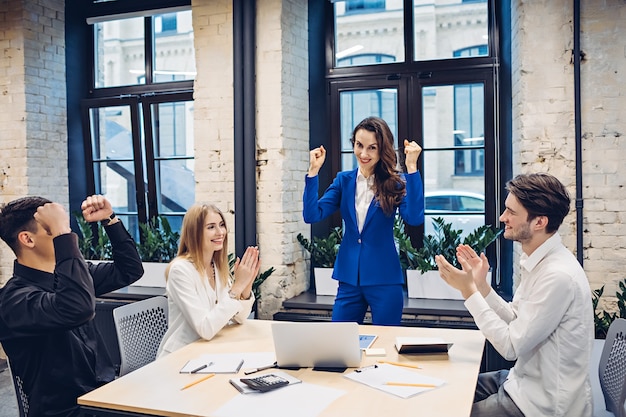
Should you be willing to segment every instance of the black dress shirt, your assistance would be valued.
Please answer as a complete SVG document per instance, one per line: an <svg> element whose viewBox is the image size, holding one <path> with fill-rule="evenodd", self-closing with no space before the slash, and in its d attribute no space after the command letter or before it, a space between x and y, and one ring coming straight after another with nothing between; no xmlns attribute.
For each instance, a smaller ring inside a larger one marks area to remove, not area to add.
<svg viewBox="0 0 626 417"><path fill-rule="evenodd" d="M126 286L139 279L143 273L143 268L133 240L122 224L118 222L106 228L113 250L113 263L94 264L85 262L79 250L77 236L73 233L61 235L54 239L56 262L54 274L30 268L15 262L13 276L0 291L0 341L8 357L12 372L22 378L24 391L29 398L29 417L48 416L79 416L76 398L114 379L115 375L114 366L103 341L95 326L95 297Z"/></svg>

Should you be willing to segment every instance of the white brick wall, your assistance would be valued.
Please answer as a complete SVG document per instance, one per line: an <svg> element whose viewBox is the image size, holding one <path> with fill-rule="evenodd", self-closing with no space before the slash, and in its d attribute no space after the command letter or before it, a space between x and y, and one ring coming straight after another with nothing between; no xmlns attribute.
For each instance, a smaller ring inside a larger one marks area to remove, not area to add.
<svg viewBox="0 0 626 417"><path fill-rule="evenodd" d="M0 202L6 202L25 195L41 195L68 206L66 103L64 31L64 0L35 0L23 2L0 1L0 85L0 185ZM3 243L0 255L0 285L11 277L14 255Z"/></svg>
<svg viewBox="0 0 626 417"><path fill-rule="evenodd" d="M585 55L581 68L582 179L584 267L593 290L606 283L602 304L607 309L615 308L615 294L618 282L626 278L626 216L623 209L626 198L625 182L626 168L623 162L626 152L626 142L621 138L626 132L624 112L626 105L626 84L622 81L626 70L626 27L623 23L626 18L626 9L622 4L596 0L581 3L581 48ZM546 171L558 176L575 198L574 68L572 63L573 35L573 11L569 0L512 3L513 47L513 173ZM576 251L576 211L572 202L572 209L560 230L565 243L572 251Z"/></svg>
<svg viewBox="0 0 626 417"><path fill-rule="evenodd" d="M308 267L299 244L296 239L297 234L308 230L302 219L302 194L305 174L308 164L309 137L308 132L308 34L306 2L295 0L267 0L258 2L257 15L257 148L259 163L257 173L257 203L258 207L257 224L260 248L264 264L273 266L277 269L263 286L260 314L262 318L271 318L274 312L280 309L284 299L294 296L308 289Z"/></svg>

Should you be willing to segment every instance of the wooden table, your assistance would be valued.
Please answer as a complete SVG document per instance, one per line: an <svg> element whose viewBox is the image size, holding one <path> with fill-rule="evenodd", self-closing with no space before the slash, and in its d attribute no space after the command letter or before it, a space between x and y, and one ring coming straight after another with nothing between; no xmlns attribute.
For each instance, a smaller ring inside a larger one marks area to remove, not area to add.
<svg viewBox="0 0 626 417"><path fill-rule="evenodd" d="M404 399L350 380L339 373L315 371L309 368L285 371L305 382L338 389L346 392L322 412L321 417L377 416L390 415L398 417L402 416L429 415L457 417L469 416L485 340L478 330L379 326L363 325L360 333L379 335L372 347L385 348L387 357L363 356L361 366L368 366L382 359L390 361L419 364L423 374L445 380L446 384L439 388ZM178 373L182 366L189 360L208 353L260 352L273 351L270 321L258 320L248 320L245 324L231 326L224 329L212 340L195 342L169 355L80 397L78 402L84 410L96 415L210 416L224 404L239 394L228 382L234 374L220 374L183 391L181 387L200 376ZM438 337L454 343L448 354L418 355L398 355L394 347L395 336ZM236 377L244 376L242 370Z"/></svg>

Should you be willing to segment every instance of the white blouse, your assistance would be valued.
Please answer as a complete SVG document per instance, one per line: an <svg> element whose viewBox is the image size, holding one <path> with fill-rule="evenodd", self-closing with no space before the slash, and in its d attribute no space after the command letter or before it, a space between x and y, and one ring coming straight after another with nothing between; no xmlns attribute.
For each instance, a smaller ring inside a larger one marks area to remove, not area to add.
<svg viewBox="0 0 626 417"><path fill-rule="evenodd" d="M232 299L229 295L230 285L223 286L219 277L219 271L216 270L216 290L212 288L206 275L201 276L191 261L183 259L175 259L170 267L166 284L169 322L168 329L161 342L158 352L156 357L161 357L199 339L211 340L223 327L232 322L240 324L249 316L254 302L253 294L249 300L240 300Z"/></svg>

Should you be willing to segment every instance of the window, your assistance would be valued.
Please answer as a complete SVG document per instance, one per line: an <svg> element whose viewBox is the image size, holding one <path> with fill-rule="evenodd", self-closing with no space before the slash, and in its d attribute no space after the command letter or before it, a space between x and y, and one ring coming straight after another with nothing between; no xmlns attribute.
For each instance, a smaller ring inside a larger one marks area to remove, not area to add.
<svg viewBox="0 0 626 417"><path fill-rule="evenodd" d="M328 64L327 80L330 85L331 115L338 115L331 127L332 149L340 149L339 157L331 156L335 170L350 170L357 167L350 140L353 127L366 116L376 115L386 120L394 133L400 162L403 156L402 139L416 140L423 148L420 168L427 193L443 190L460 190L482 196L471 208L475 215L472 224L495 223L495 206L491 200L485 205L485 190L494 188L494 176L485 176L488 169L495 170L494 90L494 59L490 58L488 10L491 4L488 0L470 2L454 1L441 5L414 1L412 10L404 11L407 1L389 1L381 8L364 7L360 14L349 14L353 1L336 1L333 5L334 15L331 28L334 42L326 47L338 52L326 55L336 58ZM452 219L462 213L461 200L455 199L449 214ZM404 57L404 52L412 43L416 46L412 56ZM420 41L428 43L428 50L421 51ZM407 21L412 22L412 27L404 28Z"/></svg>
<svg viewBox="0 0 626 417"><path fill-rule="evenodd" d="M404 29L403 10L402 4L398 0L391 2L394 6L386 5L384 1L356 1L338 1L334 3L334 43L336 54L333 66L352 66L370 64L375 63L371 61L362 62L358 59L348 60L343 58L348 56L355 57L357 53L366 56L377 56L391 58L395 62L402 62L405 58L404 48L401 35ZM389 62L387 59L376 62Z"/></svg>
<svg viewBox="0 0 626 417"><path fill-rule="evenodd" d="M94 37L94 49L95 87L99 88L184 80L193 80L195 76L195 59L193 41L193 30L191 24L191 10L141 17L117 18L110 20L99 19L93 23ZM146 28L152 33L149 39L145 38Z"/></svg>
<svg viewBox="0 0 626 417"><path fill-rule="evenodd" d="M366 7L339 0L330 0L323 8L313 10L326 22L325 50L323 56L314 49L312 61L325 57L325 69L313 72L312 86L327 82L329 95L324 96L311 89L312 105L311 132L328 148L327 163L330 172L320 172L321 188L328 186L338 171L357 168L349 138L354 126L364 117L374 115L384 118L389 124L395 136L400 165L403 169L403 139L416 140L423 148L419 169L424 181L426 201L425 226L406 228L415 246L421 246L423 234L432 231L432 218L442 216L465 234L483 224L497 225L500 206L501 174L507 170L508 162L499 161L499 152L507 152L507 137L499 144L498 132L506 131L507 121L500 125L500 88L510 86L502 76L499 58L503 52L497 50L501 27L508 25L508 5L492 0L453 0L443 3L418 0L389 0L374 7ZM504 268L511 268L510 255L502 251L507 242L489 247L487 253L493 267L501 260ZM324 235L328 228L340 225L340 217L336 215L325 223L313 225L313 235ZM495 289L509 297L513 286L509 277L501 277ZM323 103L328 103L330 117L314 109Z"/></svg>
<svg viewBox="0 0 626 417"><path fill-rule="evenodd" d="M131 15L98 16L87 20L92 24L94 40L94 67L93 92L82 101L82 121L84 134L87 187L91 192L105 194L113 204L115 212L122 218L135 238L139 239L139 225L156 216L166 216L175 231L179 229L185 212L195 199L193 110L193 79L195 75L195 62L190 7L171 10L160 10L156 14L149 11L136 12Z"/></svg>
<svg viewBox="0 0 626 417"><path fill-rule="evenodd" d="M385 0L347 0L345 7L346 13L365 10L370 11L374 9L385 10Z"/></svg>

